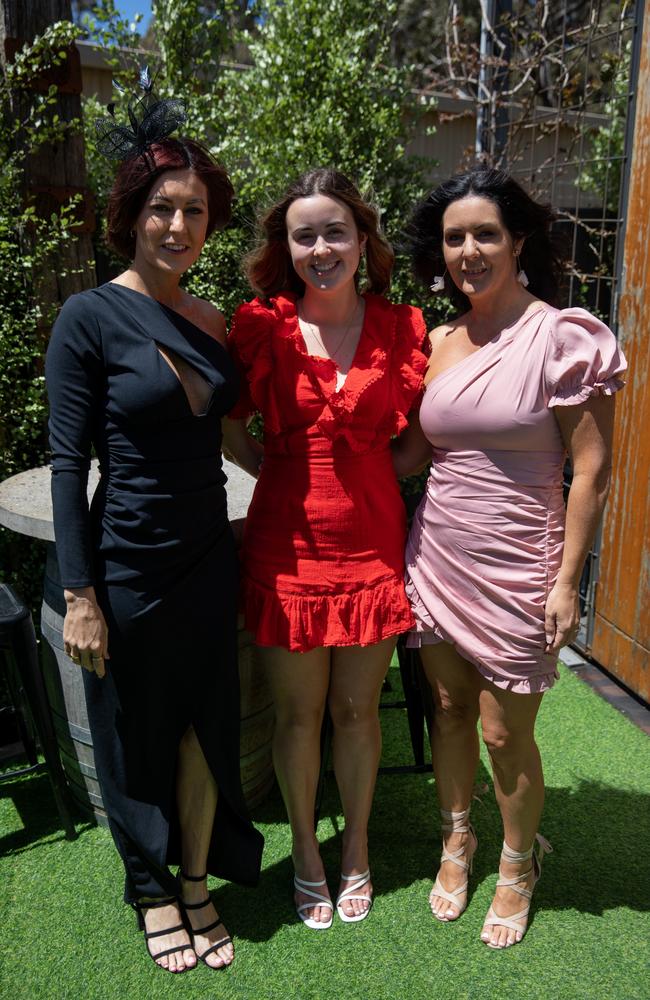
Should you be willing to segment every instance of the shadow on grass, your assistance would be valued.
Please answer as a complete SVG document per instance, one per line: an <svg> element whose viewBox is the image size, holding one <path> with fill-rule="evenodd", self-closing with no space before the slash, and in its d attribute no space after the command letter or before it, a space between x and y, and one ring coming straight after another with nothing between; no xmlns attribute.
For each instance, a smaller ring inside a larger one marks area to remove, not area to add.
<svg viewBox="0 0 650 1000"><path fill-rule="evenodd" d="M22 824L22 829L15 830L0 837L0 856L24 852L39 847L42 840L46 838L51 842L53 835L60 834L56 839L64 840L65 836L55 803L49 778L45 771L23 778L0 784L0 801L10 798ZM73 817L78 835L93 827L94 823L77 810L73 810Z"/></svg>
<svg viewBox="0 0 650 1000"><path fill-rule="evenodd" d="M650 860L642 846L650 841L650 795L625 791L594 781L581 781L571 788L551 787L547 791L542 831L554 845L554 853L545 859L545 873L535 892L534 910L570 910L598 916L611 909L624 908L642 913L650 909ZM440 848L440 829L437 802L430 774L379 776L369 831L370 857L376 897L389 896L422 881L429 883L436 872ZM283 926L297 922L292 899L293 868L290 857L290 835L278 789L254 814L255 822L278 827L287 856L264 868L256 891L222 883L214 892L215 902L239 938L255 942L270 940ZM0 837L0 854L18 853L38 848L44 839L64 839L46 773L0 786L0 799L11 799L24 828ZM474 893L484 880L495 883L502 836L500 817L491 787L480 802L473 805L472 818L479 840L470 890ZM341 833L340 806L335 781L328 777L320 827L321 851L331 891L335 893L340 869ZM481 765L479 782L488 777ZM81 833L93 825L86 822Z"/></svg>
<svg viewBox="0 0 650 1000"><path fill-rule="evenodd" d="M650 911L650 858L640 846L650 842L650 795L625 791L598 782L582 780L575 788L548 787L541 830L554 846L554 853L545 858L544 875L535 892L535 909L570 910L595 916L619 907L641 912ZM430 775L380 775L369 828L370 860L376 896L390 895L422 880L431 881L437 869L440 850L440 828L437 800ZM259 891L265 906L254 905L254 913L240 908L238 888L226 886L217 895L229 911L239 910L239 934L252 940L264 940L283 924L295 922L291 886L294 871L289 857L263 871ZM472 819L480 841L471 882L474 891L484 880L495 882L503 836L500 816L487 770L480 764L477 783L489 782L489 791L472 807ZM335 781L328 779L320 829L322 855L331 892L336 890L340 861L342 823ZM255 816L256 821L275 823L284 821L283 805L277 793ZM323 839L323 827L330 824L337 832Z"/></svg>

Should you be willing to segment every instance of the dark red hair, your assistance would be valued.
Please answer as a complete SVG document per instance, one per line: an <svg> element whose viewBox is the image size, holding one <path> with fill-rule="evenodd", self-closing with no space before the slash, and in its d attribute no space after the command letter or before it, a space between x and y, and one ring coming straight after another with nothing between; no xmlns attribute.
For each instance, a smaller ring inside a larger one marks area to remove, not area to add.
<svg viewBox="0 0 650 1000"><path fill-rule="evenodd" d="M198 142L185 138L167 138L149 147L146 154L128 159L120 165L108 200L106 237L108 244L122 256L133 260L136 240L133 232L136 221L154 184L162 174L170 170L191 169L206 186L208 198L208 218L207 237L216 229L223 228L230 220L234 190L225 169L216 162L208 150Z"/></svg>

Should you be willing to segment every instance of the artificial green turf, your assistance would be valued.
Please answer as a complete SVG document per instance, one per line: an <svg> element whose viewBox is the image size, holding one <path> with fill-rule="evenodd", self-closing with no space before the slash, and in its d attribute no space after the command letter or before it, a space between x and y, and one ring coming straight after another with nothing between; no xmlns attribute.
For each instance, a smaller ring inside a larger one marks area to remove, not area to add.
<svg viewBox="0 0 650 1000"><path fill-rule="evenodd" d="M203 966L177 977L163 972L147 958L131 912L121 904L121 867L107 831L81 823L77 841L67 842L60 831L46 775L40 774L0 786L0 996L9 1000L163 1000L167 998L271 1000L361 1000L434 999L458 1000L646 1000L650 997L650 869L650 760L648 738L564 668L561 681L543 701L538 730L548 786L542 831L555 846L534 896L532 925L522 944L503 953L487 949L477 937L494 888L501 834L491 786L472 812L480 843L476 856L469 908L457 924L439 925L428 912L427 897L439 847L439 823L431 775L388 775L379 777L370 831L375 907L366 922L347 926L336 919L328 932L311 932L298 923L292 910L288 830L276 791L254 816L267 839L260 887L252 891L214 881L216 901L236 942L236 961L228 971L212 972ZM341 820L334 782L329 779L318 833L331 888L336 888ZM383 711L384 763L408 763L410 752L404 711ZM490 782L484 759L479 780Z"/></svg>

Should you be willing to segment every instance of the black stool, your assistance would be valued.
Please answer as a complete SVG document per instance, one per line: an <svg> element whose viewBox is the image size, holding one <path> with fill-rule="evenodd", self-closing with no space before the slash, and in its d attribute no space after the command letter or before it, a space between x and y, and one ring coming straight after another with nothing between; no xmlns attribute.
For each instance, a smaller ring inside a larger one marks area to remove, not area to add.
<svg viewBox="0 0 650 1000"><path fill-rule="evenodd" d="M398 657L404 699L393 702L383 702L380 706L381 710L406 708L412 749L414 760L412 764L379 767L378 774L406 774L430 772L430 765L425 763L424 754L424 739L425 725L430 738L434 709L434 703L430 686L424 675L417 649L406 647L406 636L402 635L398 640L396 650ZM314 827L316 829L320 817L327 767L333 732L331 717L326 705L321 732L321 763L315 804Z"/></svg>
<svg viewBox="0 0 650 1000"><path fill-rule="evenodd" d="M43 769L47 770L62 826L68 839L75 839L76 833L67 804L67 785L58 752L56 739L38 659L38 651L33 623L29 611L8 585L0 583L0 667L4 670L10 694L15 706L21 739L30 765L9 771L0 776L1 782ZM38 763L35 743L28 724L21 711L22 702L26 702L44 757L44 763Z"/></svg>

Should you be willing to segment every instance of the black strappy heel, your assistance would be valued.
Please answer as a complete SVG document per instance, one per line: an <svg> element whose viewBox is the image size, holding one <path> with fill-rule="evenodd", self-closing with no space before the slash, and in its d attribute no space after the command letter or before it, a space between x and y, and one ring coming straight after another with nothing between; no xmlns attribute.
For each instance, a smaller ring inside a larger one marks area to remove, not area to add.
<svg viewBox="0 0 650 1000"><path fill-rule="evenodd" d="M168 897L160 900L142 901L137 901L130 903L135 910L139 930L143 931L147 950L154 963L166 971L172 971L163 966L159 965L158 959L176 952L182 952L188 949L193 949L191 934L189 943L183 945L179 945L166 949L154 954L149 947L149 940L175 933L179 931L187 931L187 927L182 922L175 926L157 931L148 932L142 911L167 905L177 903L182 910L183 902L175 897ZM187 966L178 972L188 971L191 966Z"/></svg>
<svg viewBox="0 0 650 1000"><path fill-rule="evenodd" d="M193 929L188 913L187 918L187 928L191 936L193 948L198 959L205 963L207 967L216 971L227 967L232 962L225 962L220 966L213 966L206 962L206 956L233 942L232 938L227 934L213 945L200 954L197 950L194 941L195 935L203 935L220 926L225 927L217 913L217 919L209 925ZM197 903L187 903L181 898L179 902L184 911L192 911L200 909L212 902L209 892L205 901ZM181 878L189 882L203 882L207 877L207 872L201 876L191 876L181 870L179 873Z"/></svg>

